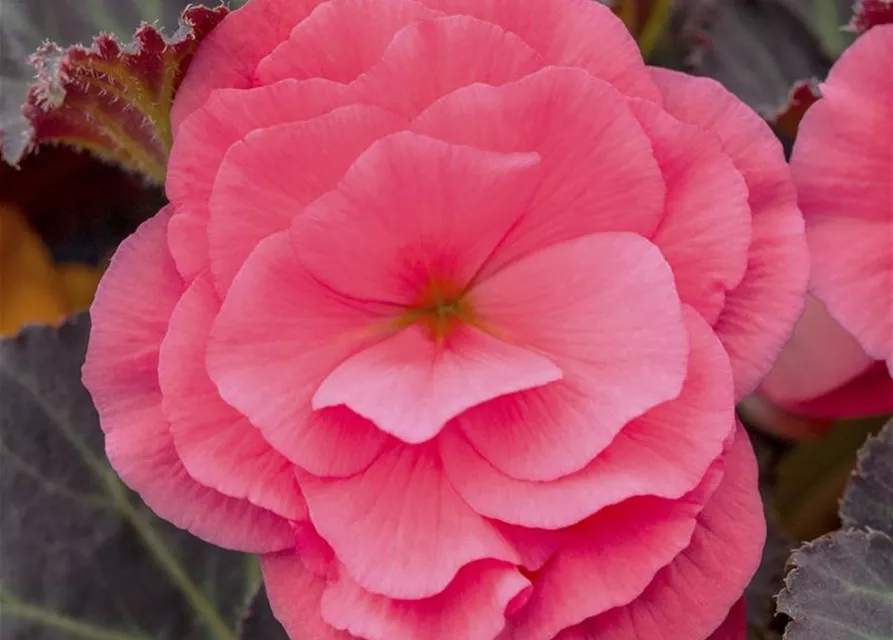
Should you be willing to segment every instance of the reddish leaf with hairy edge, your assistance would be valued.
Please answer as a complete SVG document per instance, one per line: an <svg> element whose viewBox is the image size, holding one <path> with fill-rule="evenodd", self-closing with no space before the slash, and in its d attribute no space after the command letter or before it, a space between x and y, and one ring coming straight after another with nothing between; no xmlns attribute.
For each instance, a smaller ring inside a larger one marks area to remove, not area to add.
<svg viewBox="0 0 893 640"><path fill-rule="evenodd" d="M875 26L889 23L893 23L893 0L858 0L854 6L853 15L847 28L857 33L862 33Z"/></svg>
<svg viewBox="0 0 893 640"><path fill-rule="evenodd" d="M813 79L797 81L792 87L786 103L780 108L776 114L768 119L769 123L779 132L792 138L796 136L799 125L808 108L821 97L817 81Z"/></svg>
<svg viewBox="0 0 893 640"><path fill-rule="evenodd" d="M181 27L172 37L166 37L156 26L144 23L136 32L133 42L125 46L109 34L97 36L91 49L75 46L64 50L52 43L45 44L31 60L38 70L38 80L30 89L22 111L32 129L24 143L14 146L9 140L3 145L6 162L17 164L22 157L41 144L64 144L89 151L104 159L143 175L150 181L163 183L171 139L169 116L173 97L199 43L220 21L228 11L225 7L210 8L198 6L185 9L180 19Z"/></svg>

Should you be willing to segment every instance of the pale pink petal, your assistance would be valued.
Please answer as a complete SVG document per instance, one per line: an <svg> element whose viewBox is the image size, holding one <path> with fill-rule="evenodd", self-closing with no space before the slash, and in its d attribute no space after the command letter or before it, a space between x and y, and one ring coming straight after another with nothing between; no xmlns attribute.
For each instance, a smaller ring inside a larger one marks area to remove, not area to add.
<svg viewBox="0 0 893 640"><path fill-rule="evenodd" d="M493 400L461 414L455 421L476 449L494 466L511 477L529 480L549 480L580 470L605 448L627 422L658 404L679 396L685 376L689 345L672 273L655 245L632 233L605 233L586 236L533 253L482 282L469 292L469 304L482 326L508 342L538 350L556 362L565 375L563 380L544 387Z"/></svg>
<svg viewBox="0 0 893 640"><path fill-rule="evenodd" d="M394 336L376 344L347 359L321 383L312 400L314 410L343 405L373 422L381 429L408 443L420 443L435 437L448 421L463 411L493 398L540 386L561 379L562 372L550 359L536 352L506 343L467 323L453 328L442 343L433 339L428 328L418 325L409 327Z"/></svg>
<svg viewBox="0 0 893 640"><path fill-rule="evenodd" d="M175 137L183 120L204 103L213 90L223 88L244 89L252 86L255 69L262 58L268 54L281 42L287 38L293 27L311 12L320 0L252 0L243 7L230 13L202 42L191 61L186 75L177 92L171 113L171 122Z"/></svg>
<svg viewBox="0 0 893 640"><path fill-rule="evenodd" d="M660 249L673 270L680 299L697 310L711 325L715 322L723 308L727 291L738 285L745 273L751 236L750 212L747 187L742 176L722 150L720 141L716 136L698 127L687 125L672 117L651 101L633 100L629 105L650 138L667 187L665 216L652 240Z"/></svg>
<svg viewBox="0 0 893 640"><path fill-rule="evenodd" d="M294 520L307 518L307 511L290 462L270 446L255 427L241 414L224 402L209 377L205 365L205 350L212 324L220 307L220 301L208 277L204 276L195 280L180 300L171 315L169 329L161 345L158 369L164 415L170 424L176 448L188 472L200 482L231 497L247 499L252 503Z"/></svg>
<svg viewBox="0 0 893 640"><path fill-rule="evenodd" d="M122 243L102 281L91 309L92 329L83 375L85 386L90 390L106 435L106 449L110 462L125 483L140 495L148 506L160 516L204 539L220 546L253 552L273 551L287 547L292 540L288 521L247 501L229 498L195 481L186 471L177 455L170 430L161 410L162 398L158 380L158 352L171 314L184 288L168 250L165 239L170 212L168 207L146 222L130 237Z"/></svg>
<svg viewBox="0 0 893 640"><path fill-rule="evenodd" d="M209 374L226 402L237 409L258 427L273 447L293 462L318 475L348 475L363 470L376 456L389 437L370 423L342 407L313 412L310 399L322 380L344 359L367 344L378 332L371 330L382 320L378 310L343 299L323 287L302 268L295 255L287 233L279 233L261 242L249 258L230 290L211 331L207 356Z"/></svg>
<svg viewBox="0 0 893 640"><path fill-rule="evenodd" d="M840 216L808 214L807 236L812 257L811 290L826 306L834 319L855 337L869 355L879 360L886 360L893 351L893 214L885 220L847 216L845 212ZM893 161L887 168L888 175L893 173Z"/></svg>
<svg viewBox="0 0 893 640"><path fill-rule="evenodd" d="M835 425L833 420L814 418L792 412L775 404L759 393L754 393L742 400L738 405L738 411L743 420L757 429L781 439L794 440L806 439L819 436L825 433Z"/></svg>
<svg viewBox="0 0 893 640"><path fill-rule="evenodd" d="M554 243L599 231L632 231L648 237L654 233L663 215L665 190L663 179L652 152L651 143L627 105L627 101L611 87L579 69L549 67L516 82L497 87L478 84L455 91L434 103L413 122L412 130L450 142L500 152L538 152L541 157L541 180L525 217L504 242L487 269L490 273L523 255Z"/></svg>
<svg viewBox="0 0 893 640"><path fill-rule="evenodd" d="M347 84L378 62L389 43L400 29L416 21L433 18L443 14L411 0L330 0L317 6L309 16L294 28L289 36L261 61L256 70L255 83L268 84L286 78L304 79L317 77Z"/></svg>
<svg viewBox="0 0 893 640"><path fill-rule="evenodd" d="M712 131L721 139L724 150L746 181L752 215L752 239L747 270L741 283L726 295L726 304L714 326L730 355L735 378L736 398L740 399L752 391L769 370L802 311L809 269L809 258L805 241L803 221L780 143L763 119L715 81L663 69L652 68L651 73L662 93L666 110L678 119Z"/></svg>
<svg viewBox="0 0 893 640"><path fill-rule="evenodd" d="M673 562L661 571L643 593L629 605L617 608L589 620L585 624L591 637L601 640L629 640L633 638L647 638L651 640L678 640L682 638L706 638L721 625L751 579L759 563L765 537L763 509L758 491L756 462L746 432L739 426L736 439L726 459L724 474L719 486L698 517L691 543Z"/></svg>
<svg viewBox="0 0 893 640"><path fill-rule="evenodd" d="M286 229L307 204L335 187L358 155L377 139L401 128L405 124L400 117L379 107L353 105L339 108L313 119L254 130L229 149L219 169L210 202L209 249L212 271L219 292L225 293L242 264L257 244L271 234Z"/></svg>
<svg viewBox="0 0 893 640"><path fill-rule="evenodd" d="M806 299L804 312L797 324L792 335L779 356L773 368L763 381L760 390L766 397L783 406L787 406L823 395L849 382L864 372L876 361L867 355L856 340L831 317L822 303L810 294Z"/></svg>
<svg viewBox="0 0 893 640"><path fill-rule="evenodd" d="M291 552L268 554L261 557L261 563L266 591L273 612L290 637L305 640L355 640L354 636L342 631L336 630L323 620L321 614L321 600L327 584L326 580L307 568L299 555Z"/></svg>
<svg viewBox="0 0 893 640"><path fill-rule="evenodd" d="M397 600L369 593L342 571L340 578L326 589L322 598L322 614L324 619L335 628L343 629L364 640L431 639L492 640L504 628L506 610L516 597L530 587L530 583L513 567L494 561L481 561L464 566L445 590L433 596L419 600Z"/></svg>
<svg viewBox="0 0 893 640"><path fill-rule="evenodd" d="M396 445L385 451L365 472L345 479L322 479L306 474L298 475L310 509L311 518L318 531L330 544L352 578L368 591L394 598L413 599L428 597L443 591L463 566L480 559L496 559L516 563L520 559L507 540L490 524L466 505L445 476L436 453L426 446Z"/></svg>
<svg viewBox="0 0 893 640"><path fill-rule="evenodd" d="M670 500L648 497L639 497L607 508L572 529L559 550L535 578L533 593L526 607L512 618L510 638L521 640L551 640L562 630L608 610L634 601L661 570L689 545L704 498L715 488L722 474L723 464L718 462L713 465L696 490L682 499Z"/></svg>
<svg viewBox="0 0 893 640"><path fill-rule="evenodd" d="M581 67L594 76L611 84L625 95L648 99L659 103L661 98L648 74L637 45L622 22L606 7L599 3L586 0L525 0L523 10L519 10L517 0L422 0L425 4L451 15L470 15L495 24L510 32L515 33L536 51L550 65L565 67Z"/></svg>
<svg viewBox="0 0 893 640"><path fill-rule="evenodd" d="M721 454L734 418L733 387L728 359L723 348L706 323L694 310L688 308L685 315L691 348L685 385L679 397L654 408L625 426L606 449L582 470L550 482L532 482L512 479L492 466L456 431L445 432L439 441L446 472L459 493L480 514L519 525L555 529L579 522L605 507L635 496L649 495L667 498L679 498L699 483L709 465Z"/></svg>
<svg viewBox="0 0 893 640"><path fill-rule="evenodd" d="M496 25L466 16L455 16L411 24L398 33L388 46L380 62L367 73L359 77L352 87L362 102L385 106L408 117L414 117L439 98L456 89L479 82L492 85L500 85L523 77L543 67L545 62L533 50L514 34L504 31Z"/></svg>
<svg viewBox="0 0 893 640"><path fill-rule="evenodd" d="M376 142L351 165L337 190L312 203L293 223L293 242L302 262L312 274L338 292L356 298L391 302L407 306L427 304L435 286L443 289L441 296L459 296L526 210L541 173L537 154L499 154L451 144L409 132L399 132Z"/></svg>

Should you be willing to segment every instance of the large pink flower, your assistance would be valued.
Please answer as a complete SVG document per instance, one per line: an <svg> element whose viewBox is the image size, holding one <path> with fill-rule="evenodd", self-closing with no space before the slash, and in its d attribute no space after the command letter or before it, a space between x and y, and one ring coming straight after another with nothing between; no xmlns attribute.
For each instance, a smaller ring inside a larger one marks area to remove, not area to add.
<svg viewBox="0 0 893 640"><path fill-rule="evenodd" d="M560 638L667 640L738 637L741 607L724 623L756 566L764 534L752 453L733 416L734 402L759 384L801 310L808 265L802 223L780 148L761 119L712 81L646 68L619 20L591 0L253 0L222 23L200 48L177 99L167 188L171 204L122 245L97 295L85 379L100 412L112 465L158 514L214 543L263 555L264 576L275 613L296 639L529 640Z"/></svg>
<svg viewBox="0 0 893 640"><path fill-rule="evenodd" d="M786 435L807 435L828 420L893 412L893 188L893 137L893 26L878 26L859 38L837 62L821 89L823 97L808 111L801 124L792 159L792 169L805 219L812 262L812 293L791 338L761 388L761 395L775 406L767 405L759 397L749 400L752 409L765 413L767 425ZM778 412L778 407L794 414Z"/></svg>

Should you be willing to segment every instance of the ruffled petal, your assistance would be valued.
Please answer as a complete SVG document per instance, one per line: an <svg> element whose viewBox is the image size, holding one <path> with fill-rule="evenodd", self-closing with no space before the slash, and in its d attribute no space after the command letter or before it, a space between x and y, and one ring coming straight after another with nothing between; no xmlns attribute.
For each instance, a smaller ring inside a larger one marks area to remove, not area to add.
<svg viewBox="0 0 893 640"><path fill-rule="evenodd" d="M725 305L726 292L739 284L745 273L751 241L750 209L747 202L748 190L743 178L722 149L719 138L700 128L682 123L650 101L630 101L630 108L650 138L667 187L665 216L651 240L657 245L672 268L681 300L694 308L712 325Z"/></svg>
<svg viewBox="0 0 893 640"><path fill-rule="evenodd" d="M446 589L436 595L420 600L397 600L369 593L343 572L338 580L327 588L322 599L322 615L329 624L366 640L393 640L397 638L430 639L493 640L501 631L505 624L506 611L515 598L531 587L530 583L513 567L493 561L481 561L463 567Z"/></svg>
<svg viewBox="0 0 893 640"><path fill-rule="evenodd" d="M400 29L416 21L433 18L443 14L411 0L389 0L385 2L374 0L330 0L319 4L307 18L298 24L284 40L259 63L255 75L256 84L267 84L288 78L322 78L341 83L349 83L378 62L389 43Z"/></svg>
<svg viewBox="0 0 893 640"><path fill-rule="evenodd" d="M518 555L496 528L470 509L456 492L445 475L436 453L426 446L395 445L385 452L364 472L345 479L322 479L306 474L298 476L310 509L311 518L318 531L331 545L353 580L368 591L393 598L416 599L432 596L444 590L463 566L480 559L496 559L518 564Z"/></svg>
<svg viewBox="0 0 893 640"><path fill-rule="evenodd" d="M371 423L342 407L313 411L310 400L321 382L344 358L386 334L375 329L384 320L380 309L343 299L320 285L298 262L286 231L261 241L234 282L213 325L207 351L208 371L224 399L256 425L276 450L311 473L322 475L351 475L370 465L389 437Z"/></svg>
<svg viewBox="0 0 893 640"><path fill-rule="evenodd" d="M500 250L487 265L486 273L491 273L530 252L586 234L605 231L631 231L650 238L663 217L665 185L652 151L651 143L618 91L578 69L548 67L519 81L496 87L478 84L460 89L435 102L412 123L412 130L449 142L500 152L537 152L541 157L541 180L525 215L501 245Z"/></svg>
<svg viewBox="0 0 893 640"><path fill-rule="evenodd" d="M165 242L170 209L165 209L146 222L130 237L121 244L101 283L91 310L92 330L83 374L85 386L90 390L106 435L106 450L111 464L125 483L140 495L148 506L160 516L214 544L250 552L264 552L286 548L291 542L291 530L286 520L245 500L230 498L197 482L188 474L176 452L172 435L161 409L162 397L158 379L158 353L170 316L184 288Z"/></svg>
<svg viewBox="0 0 893 640"><path fill-rule="evenodd" d="M729 352L735 378L736 398L740 399L752 391L769 370L802 311L809 270L809 257L805 240L803 219L797 206L797 198L780 143L762 118L715 81L663 69L652 68L651 73L662 93L666 110L675 118L711 131L721 139L724 150L746 181L752 215L752 238L747 269L741 283L726 295L726 305L713 327Z"/></svg>
<svg viewBox="0 0 893 640"><path fill-rule="evenodd" d="M605 507L635 496L648 495L677 499L698 485L710 463L720 456L734 418L733 388L729 363L723 347L704 320L690 307L685 314L691 348L685 385L679 397L654 408L625 426L607 448L582 470L549 482L533 482L512 479L491 465L456 431L445 432L439 441L446 472L459 493L481 515L520 525L552 529L569 526L586 518Z"/></svg>
<svg viewBox="0 0 893 640"><path fill-rule="evenodd" d="M224 294L246 259L261 240L288 227L307 204L334 188L357 157L376 140L403 127L402 117L377 107L352 105L339 108L313 119L255 130L229 149L219 169L210 202L209 245L211 268L218 291Z"/></svg>
<svg viewBox="0 0 893 640"><path fill-rule="evenodd" d="M684 383L689 345L672 273L656 247L638 235L623 233L593 234L544 249L514 263L475 287L467 296L482 327L508 342L539 351L554 360L565 374L562 380L543 387L499 398L473 408L456 418L456 424L479 452L495 467L511 477L528 480L550 480L582 469L611 442L625 424L656 405L678 396Z"/></svg>
<svg viewBox="0 0 893 640"><path fill-rule="evenodd" d="M450 15L470 15L495 24L508 31L516 34L530 46L550 65L562 67L580 67L595 77L612 85L625 95L647 99L660 104L661 96L650 78L636 43L621 20L616 17L607 6L587 0L525 0L524 10L518 10L517 0L421 0L427 5Z"/></svg>
<svg viewBox="0 0 893 640"><path fill-rule="evenodd" d="M496 25L467 16L454 16L415 23L406 27L397 34L388 46L380 62L367 73L359 77L352 87L361 101L386 107L412 119L436 100L452 91L474 83L498 85L519 79L545 66L542 58L518 37L501 29Z"/></svg>
<svg viewBox="0 0 893 640"><path fill-rule="evenodd" d="M202 483L232 497L247 499L252 503L294 520L306 518L308 514L290 462L270 446L255 427L241 414L224 402L209 377L205 365L205 351L211 327L220 307L220 300L206 275L195 280L179 301L171 316L169 329L161 345L158 368L164 414L170 425L177 451L190 474Z"/></svg>

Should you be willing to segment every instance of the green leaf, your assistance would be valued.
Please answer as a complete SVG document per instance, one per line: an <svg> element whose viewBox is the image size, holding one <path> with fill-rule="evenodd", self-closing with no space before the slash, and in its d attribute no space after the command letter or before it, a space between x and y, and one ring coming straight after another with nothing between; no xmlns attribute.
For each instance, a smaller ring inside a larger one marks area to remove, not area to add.
<svg viewBox="0 0 893 640"><path fill-rule="evenodd" d="M259 579L255 559L208 545L152 516L120 482L105 461L102 434L89 396L81 384L80 375L89 329L88 317L83 313L57 328L29 326L16 337L0 341L0 553L0 626L4 640L234 640L243 603L255 590Z"/></svg>
<svg viewBox="0 0 893 640"><path fill-rule="evenodd" d="M893 420L891 420L877 437L870 439L860 451L857 471L846 491L841 505L840 514L846 526L868 528L883 532L893 538Z"/></svg>
<svg viewBox="0 0 893 640"><path fill-rule="evenodd" d="M264 588L260 587L250 601L245 611L239 636L239 640L289 640L283 628L275 618L272 611Z"/></svg>
<svg viewBox="0 0 893 640"><path fill-rule="evenodd" d="M786 588L778 595L778 608L792 618L785 632L785 640L893 640L893 539L880 532L846 530L838 531L807 544L793 554L791 561L794 568L786 578Z"/></svg>

